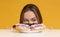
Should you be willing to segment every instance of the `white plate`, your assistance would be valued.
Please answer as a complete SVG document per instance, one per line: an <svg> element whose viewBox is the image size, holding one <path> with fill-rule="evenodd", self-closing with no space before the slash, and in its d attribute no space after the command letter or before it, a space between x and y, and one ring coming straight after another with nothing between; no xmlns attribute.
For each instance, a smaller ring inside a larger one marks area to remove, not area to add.
<svg viewBox="0 0 60 37"><path fill-rule="evenodd" d="M34 33L41 32L43 31L35 30L33 31L22 31L20 32L27 33Z"/></svg>

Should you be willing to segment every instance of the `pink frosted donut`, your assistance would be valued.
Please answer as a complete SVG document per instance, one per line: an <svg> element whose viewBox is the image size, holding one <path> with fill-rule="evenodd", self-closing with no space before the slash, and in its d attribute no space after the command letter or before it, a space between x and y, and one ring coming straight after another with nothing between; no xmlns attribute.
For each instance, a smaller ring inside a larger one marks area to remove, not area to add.
<svg viewBox="0 0 60 37"><path fill-rule="evenodd" d="M38 28L38 27L42 28L44 26L41 24L35 24L30 27L31 28Z"/></svg>
<svg viewBox="0 0 60 37"><path fill-rule="evenodd" d="M25 24L16 24L16 26L23 27L29 28L29 26Z"/></svg>

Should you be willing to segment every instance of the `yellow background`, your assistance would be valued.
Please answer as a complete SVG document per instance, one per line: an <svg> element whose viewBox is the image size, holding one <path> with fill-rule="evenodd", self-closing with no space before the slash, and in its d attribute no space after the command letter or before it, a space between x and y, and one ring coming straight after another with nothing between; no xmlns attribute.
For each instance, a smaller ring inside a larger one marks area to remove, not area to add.
<svg viewBox="0 0 60 37"><path fill-rule="evenodd" d="M43 18L43 22L46 26L47 28L52 29L50 28L56 29L60 29L60 0L0 0L0 29L10 28L15 24L19 23L19 21L20 17L19 19L21 11L26 4L33 4L37 5L41 13Z"/></svg>

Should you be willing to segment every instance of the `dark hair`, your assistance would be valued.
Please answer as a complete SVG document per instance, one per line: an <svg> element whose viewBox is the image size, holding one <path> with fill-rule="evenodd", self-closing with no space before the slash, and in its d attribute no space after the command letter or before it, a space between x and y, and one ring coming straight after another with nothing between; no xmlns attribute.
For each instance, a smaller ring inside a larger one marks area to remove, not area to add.
<svg viewBox="0 0 60 37"><path fill-rule="evenodd" d="M40 12L37 6L33 4L27 4L23 9L20 16L20 23L23 23L24 13L29 10L34 12L34 13L36 16L38 20L38 23L41 24L42 22L42 17Z"/></svg>

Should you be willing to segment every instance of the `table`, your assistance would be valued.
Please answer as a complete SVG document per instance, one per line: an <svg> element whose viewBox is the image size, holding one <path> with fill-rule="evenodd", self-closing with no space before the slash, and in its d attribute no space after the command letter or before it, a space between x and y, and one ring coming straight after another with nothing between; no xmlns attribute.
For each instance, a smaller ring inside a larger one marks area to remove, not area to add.
<svg viewBox="0 0 60 37"><path fill-rule="evenodd" d="M0 29L0 37L60 37L60 30L56 30L52 29L52 30L47 29L42 32L38 33L17 33L13 32L9 29Z"/></svg>

